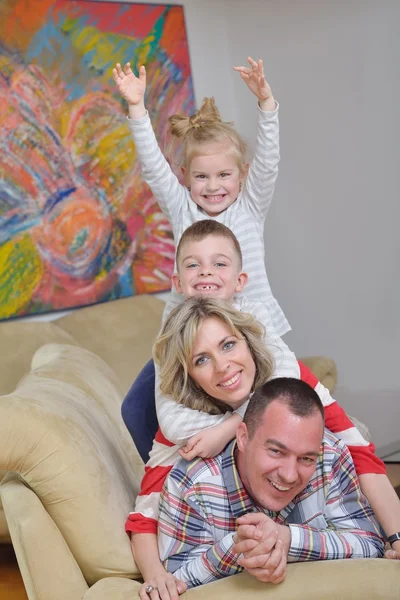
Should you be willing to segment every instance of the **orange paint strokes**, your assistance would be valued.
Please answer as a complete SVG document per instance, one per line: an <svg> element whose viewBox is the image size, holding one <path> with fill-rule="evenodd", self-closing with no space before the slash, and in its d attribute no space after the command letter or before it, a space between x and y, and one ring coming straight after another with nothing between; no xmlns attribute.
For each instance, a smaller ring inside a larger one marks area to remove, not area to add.
<svg viewBox="0 0 400 600"><path fill-rule="evenodd" d="M178 6L176 7L171 7L166 16L163 31L162 37L160 41L160 45L176 65L182 70L182 74L185 79L190 74L190 65L187 59L188 55L188 51L185 27L183 8Z"/></svg>
<svg viewBox="0 0 400 600"><path fill-rule="evenodd" d="M0 4L3 5L0 10L0 37L6 45L23 52L30 44L31 38L44 23L46 18L47 13L50 7L55 4L55 0L38 0L34 1L30 0L3 0Z"/></svg>

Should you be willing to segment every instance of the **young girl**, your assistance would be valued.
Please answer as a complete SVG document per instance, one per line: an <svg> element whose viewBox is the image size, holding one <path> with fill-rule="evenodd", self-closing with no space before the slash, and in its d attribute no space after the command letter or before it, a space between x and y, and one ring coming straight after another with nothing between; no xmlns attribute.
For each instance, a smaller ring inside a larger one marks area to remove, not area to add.
<svg viewBox="0 0 400 600"><path fill-rule="evenodd" d="M264 258L264 223L271 201L278 172L279 154L279 137L278 108L264 74L262 60L257 62L248 57L250 67L234 67L258 100L258 126L255 153L249 169L245 159L245 144L234 128L221 120L219 113L212 99L206 99L201 108L191 117L174 116L170 118L171 134L182 141L183 155L182 171L185 179L185 186L180 184L160 150L154 134L144 102L146 86L146 73L144 65L139 68L139 77L135 76L128 62L123 69L119 63L113 71L114 78L119 91L129 104L129 124L135 143L137 155L141 164L143 177L150 187L161 208L171 222L176 246L184 230L194 222L210 217L226 225L235 233L243 252L243 269L250 276L245 295L251 300L261 301L267 305L275 331L280 337L291 329L271 291L266 272ZM184 299L173 290L164 315Z"/></svg>

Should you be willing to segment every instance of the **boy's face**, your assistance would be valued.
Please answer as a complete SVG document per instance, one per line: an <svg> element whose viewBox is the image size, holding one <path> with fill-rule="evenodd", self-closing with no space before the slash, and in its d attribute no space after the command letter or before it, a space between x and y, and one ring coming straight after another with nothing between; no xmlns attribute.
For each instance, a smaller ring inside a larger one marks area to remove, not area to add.
<svg viewBox="0 0 400 600"><path fill-rule="evenodd" d="M247 282L247 274L241 271L239 259L232 241L227 238L211 235L200 241L188 241L181 246L177 267L179 273L174 273L172 278L174 286L179 293L183 294L185 299L202 296L221 299L229 302L233 300L234 295L242 290Z"/></svg>

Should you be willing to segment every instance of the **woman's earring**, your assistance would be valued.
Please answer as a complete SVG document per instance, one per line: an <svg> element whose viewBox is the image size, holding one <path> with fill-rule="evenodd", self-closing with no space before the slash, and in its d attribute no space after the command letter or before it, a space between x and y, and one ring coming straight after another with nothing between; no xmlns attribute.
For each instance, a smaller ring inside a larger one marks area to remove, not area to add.
<svg viewBox="0 0 400 600"><path fill-rule="evenodd" d="M191 187L189 186L187 186L187 190L190 192L191 191Z"/></svg>

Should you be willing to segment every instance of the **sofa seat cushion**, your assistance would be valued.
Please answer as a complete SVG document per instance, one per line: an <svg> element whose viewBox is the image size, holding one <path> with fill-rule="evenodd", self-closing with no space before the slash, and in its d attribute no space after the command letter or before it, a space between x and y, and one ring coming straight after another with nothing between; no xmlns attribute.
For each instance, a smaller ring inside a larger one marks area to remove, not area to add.
<svg viewBox="0 0 400 600"><path fill-rule="evenodd" d="M35 493L61 532L89 584L105 576L137 577L139 573L132 558L129 540L123 529L126 517L133 504L143 470L143 466L120 416L120 407L123 396L116 374L102 359L86 349L72 345L46 344L33 355L31 370L19 383L14 393L0 398L2 414L0 421L1 468L19 473L25 482Z"/></svg>

